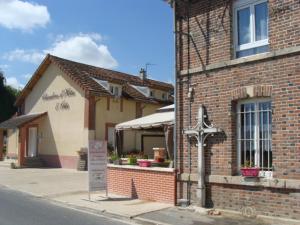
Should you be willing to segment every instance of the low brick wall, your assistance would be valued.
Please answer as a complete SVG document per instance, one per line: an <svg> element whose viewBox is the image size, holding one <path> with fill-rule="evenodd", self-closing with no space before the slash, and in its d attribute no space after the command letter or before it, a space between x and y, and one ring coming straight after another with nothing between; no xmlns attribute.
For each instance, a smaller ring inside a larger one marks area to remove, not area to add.
<svg viewBox="0 0 300 225"><path fill-rule="evenodd" d="M132 198L137 198L143 200L155 201L159 202L172 204L176 205L176 174L174 170L170 168L144 168L136 166L124 166L108 165L108 192Z"/></svg>
<svg viewBox="0 0 300 225"><path fill-rule="evenodd" d="M253 210L254 215L262 215L279 217L295 219L300 221L300 194L299 190L291 189L285 189L269 188L254 186L245 186L222 184L210 184L207 189L208 205L218 208L233 210L242 211L247 208L251 210L250 213Z"/></svg>

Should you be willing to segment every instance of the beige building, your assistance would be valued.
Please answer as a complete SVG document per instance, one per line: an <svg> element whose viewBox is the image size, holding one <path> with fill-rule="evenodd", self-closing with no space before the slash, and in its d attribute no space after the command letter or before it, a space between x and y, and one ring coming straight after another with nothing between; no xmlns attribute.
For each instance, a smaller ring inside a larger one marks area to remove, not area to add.
<svg viewBox="0 0 300 225"><path fill-rule="evenodd" d="M174 87L170 84L148 79L142 69L140 76L136 76L79 63L56 57L48 54L19 96L15 104L19 107L18 116L0 124L0 129L8 130L7 157L17 158L20 165L24 165L31 158L39 158L48 166L56 167L75 168L77 163L77 151L88 146L88 139L107 140L109 149L114 148L115 128L116 124L154 113L156 109L174 102L171 95ZM141 141L145 136L150 135L146 142L148 146L156 142L151 135L136 131L124 133L123 151L141 150L145 141ZM158 142L164 143L160 139Z"/></svg>

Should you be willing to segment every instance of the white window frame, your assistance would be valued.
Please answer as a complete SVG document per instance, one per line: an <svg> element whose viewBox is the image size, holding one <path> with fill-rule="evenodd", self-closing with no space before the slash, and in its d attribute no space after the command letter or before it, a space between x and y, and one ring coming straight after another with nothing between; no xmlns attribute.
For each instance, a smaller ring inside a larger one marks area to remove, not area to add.
<svg viewBox="0 0 300 225"><path fill-rule="evenodd" d="M234 14L233 18L234 28L234 40L235 56L233 57L237 58L236 55L237 52L245 50L249 50L254 48L261 47L269 45L269 35L268 33L268 38L263 40L257 41L255 41L255 5L257 5L266 2L268 3L268 0L237 0L233 5L233 10ZM237 14L238 10L239 10L250 7L250 32L251 42L246 44L239 45L238 42L238 23ZM247 57L249 56L244 56Z"/></svg>
<svg viewBox="0 0 300 225"><path fill-rule="evenodd" d="M150 96L149 94L150 97L155 98L155 90L150 90Z"/></svg>
<svg viewBox="0 0 300 225"><path fill-rule="evenodd" d="M260 140L259 133L260 125L258 115L259 117L259 103L266 102L271 102L271 108L272 106L272 99L270 98L251 98L253 99L242 100L238 102L237 107L237 129L236 127L237 133L237 161L238 169L240 172L241 166L241 148L240 144L241 136L241 123L240 125L241 117L241 106L242 104L253 103L255 104L255 116L254 114L255 120L255 126L254 124L255 133L254 131L255 138L253 138L255 143L255 157L254 161L256 166L260 167L260 160L259 156L260 146ZM261 169L259 176L265 177L268 178L272 178L273 174L273 171L269 168L266 170ZM270 146L268 146L269 151L272 151L272 135L271 137L271 141ZM271 123L267 128L272 130L272 120ZM270 155L267 157L270 158ZM272 110L271 113L272 115Z"/></svg>
<svg viewBox="0 0 300 225"><path fill-rule="evenodd" d="M120 97L121 95L121 87L119 86L110 84L109 89L109 90L113 96L114 95L116 97Z"/></svg>

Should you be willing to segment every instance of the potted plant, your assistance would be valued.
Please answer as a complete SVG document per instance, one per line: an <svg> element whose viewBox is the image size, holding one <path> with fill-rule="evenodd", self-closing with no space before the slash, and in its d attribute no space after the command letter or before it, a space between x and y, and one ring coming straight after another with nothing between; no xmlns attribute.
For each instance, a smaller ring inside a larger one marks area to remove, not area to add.
<svg viewBox="0 0 300 225"><path fill-rule="evenodd" d="M140 167L151 167L151 162L147 160L139 160L138 163Z"/></svg>
<svg viewBox="0 0 300 225"><path fill-rule="evenodd" d="M128 156L128 164L131 165L136 165L137 163L137 157L133 155L129 155L131 156Z"/></svg>
<svg viewBox="0 0 300 225"><path fill-rule="evenodd" d="M241 168L241 172L242 176L247 177L258 177L260 169L261 168L256 167L252 165L251 165L250 161L246 161L246 162L243 166L243 168Z"/></svg>
<svg viewBox="0 0 300 225"><path fill-rule="evenodd" d="M111 157L111 159L114 165L122 165L122 161L117 154L113 154Z"/></svg>

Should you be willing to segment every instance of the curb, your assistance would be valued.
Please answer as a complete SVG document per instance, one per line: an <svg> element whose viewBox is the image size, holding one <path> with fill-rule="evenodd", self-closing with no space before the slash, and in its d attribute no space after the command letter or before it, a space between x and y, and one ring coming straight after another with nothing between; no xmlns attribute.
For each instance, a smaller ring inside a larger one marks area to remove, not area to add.
<svg viewBox="0 0 300 225"><path fill-rule="evenodd" d="M170 224L161 222L149 219L147 219L140 217L135 217L134 220L137 221L142 222L142 224L157 225L172 225Z"/></svg>

